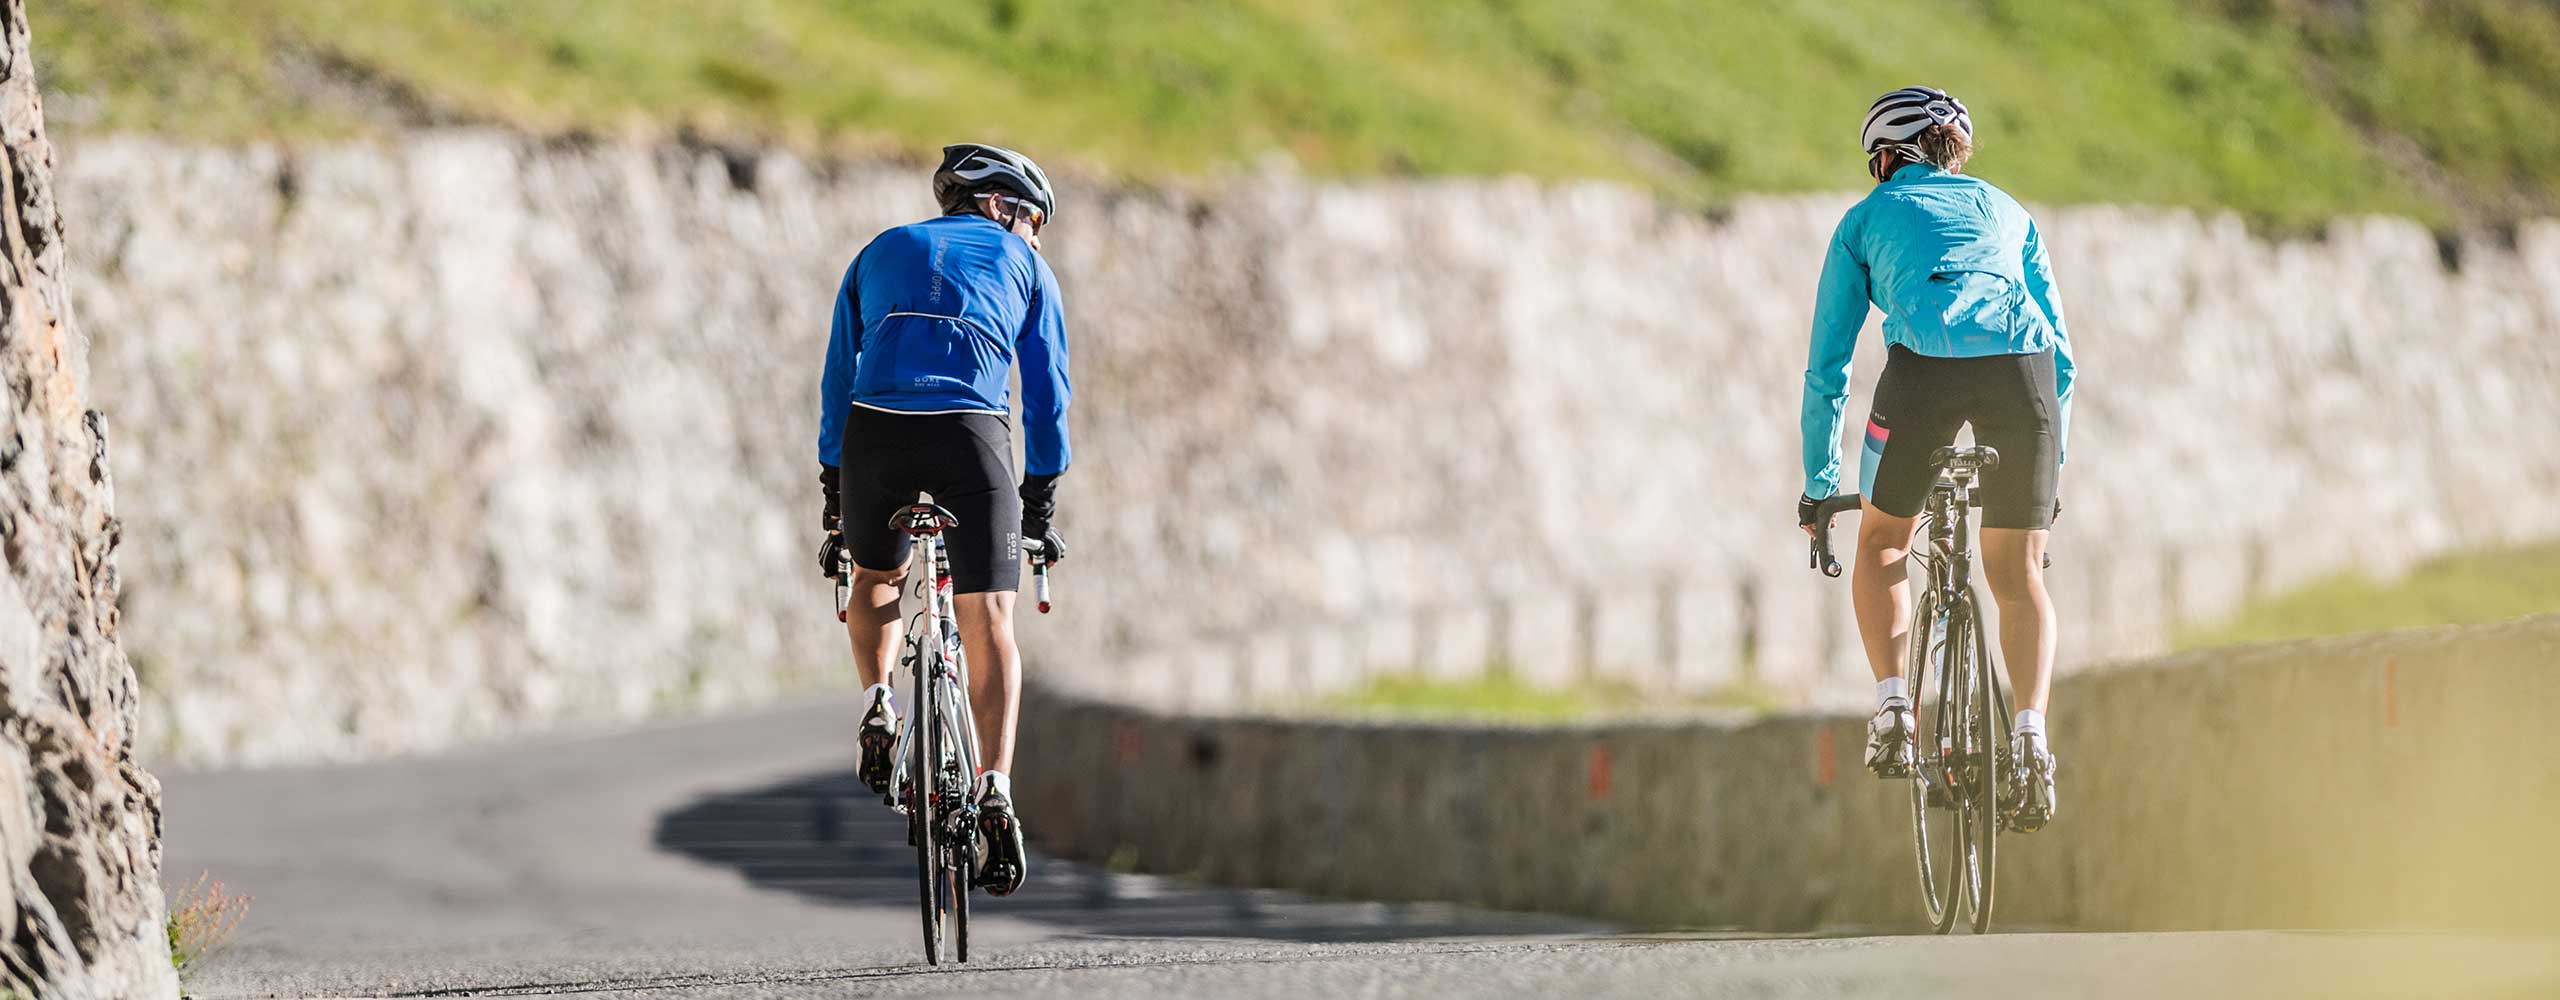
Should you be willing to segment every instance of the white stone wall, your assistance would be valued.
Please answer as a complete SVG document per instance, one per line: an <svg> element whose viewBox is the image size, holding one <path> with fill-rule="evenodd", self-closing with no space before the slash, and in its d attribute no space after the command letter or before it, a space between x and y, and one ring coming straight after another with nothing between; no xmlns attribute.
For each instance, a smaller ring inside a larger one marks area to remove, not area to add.
<svg viewBox="0 0 2560 1000"><path fill-rule="evenodd" d="M383 145L218 149L101 138L66 150L63 193L103 403L119 429L127 624L160 753L190 761L347 757L775 698L848 678L827 585L813 573L815 386L835 282L870 234L931 211L921 171L438 132ZM1799 482L1796 419L1812 285L1831 225L1850 196L1749 200L1711 219L1612 186L1483 182L1336 186L1268 178L1190 195L1073 185L1047 243L1068 294L1077 386L1058 613L1024 626L1038 670L1086 688L1163 701L1278 697L1352 682L1368 668L1464 670L1491 652L1535 676L1618 672L1694 688L1751 676L1806 698L1855 697L1865 673L1845 632L1845 586L1811 574L1790 513ZM2268 244L2229 219L2095 206L2044 212L2083 369L2055 572L2069 663L2157 648L2166 615L2210 613L2246 593L2352 564L2388 569L2443 548L2560 533L2560 223L2523 226L2513 247L2465 244L2449 271L2431 234L2403 220L2345 220L2319 242ZM1882 358L1870 334L1849 427Z"/></svg>

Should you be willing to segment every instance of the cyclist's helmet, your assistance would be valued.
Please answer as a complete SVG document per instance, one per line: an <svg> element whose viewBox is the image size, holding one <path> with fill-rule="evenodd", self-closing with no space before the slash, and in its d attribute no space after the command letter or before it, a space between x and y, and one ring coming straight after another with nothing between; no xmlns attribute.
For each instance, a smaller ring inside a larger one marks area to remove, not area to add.
<svg viewBox="0 0 2560 1000"><path fill-rule="evenodd" d="M1054 218L1056 209L1054 190L1042 169L1025 155L996 146L977 143L962 143L944 147L944 156L932 179L935 198L946 213L966 212L977 195L996 190L1024 199L1038 207L1044 218Z"/></svg>
<svg viewBox="0 0 2560 1000"><path fill-rule="evenodd" d="M1972 123L1965 105L1945 91L1925 86L1912 86L1893 91L1876 100L1865 117L1862 130L1862 147L1870 155L1883 148L1909 149L1915 136L1935 125L1954 125L1969 141L1973 135Z"/></svg>

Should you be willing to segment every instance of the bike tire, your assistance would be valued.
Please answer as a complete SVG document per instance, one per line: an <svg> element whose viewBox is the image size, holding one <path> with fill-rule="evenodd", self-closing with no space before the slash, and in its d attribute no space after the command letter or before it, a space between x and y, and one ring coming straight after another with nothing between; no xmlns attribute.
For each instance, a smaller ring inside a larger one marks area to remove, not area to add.
<svg viewBox="0 0 2560 1000"><path fill-rule="evenodd" d="M1948 654L1950 661L1949 683L1942 691L1951 728L1952 751L1947 760L1950 804L1956 818L1955 874L1949 879L1950 898L1946 932L1953 931L1954 917L1979 904L1981 804L1978 795L1979 752L1978 707L1973 697L1979 668L1971 653L1977 623L1970 606L1960 602L1950 612Z"/></svg>
<svg viewBox="0 0 2560 1000"><path fill-rule="evenodd" d="M957 724L950 713L967 711L965 703L945 705L940 717L946 731L942 735L943 747L954 752L951 776L960 785L954 814L964 821L954 824L953 837L944 854L944 869L946 922L950 930L953 956L958 963L968 962L969 894L976 840L970 819L975 813L964 805L975 790L967 777L971 769L955 754L966 742L957 738Z"/></svg>
<svg viewBox="0 0 2560 1000"><path fill-rule="evenodd" d="M970 904L968 896L970 887L969 877L974 850L964 849L956 852L954 863L948 874L952 896L952 920L955 958L957 962L966 964L969 960L969 928Z"/></svg>
<svg viewBox="0 0 2560 1000"><path fill-rule="evenodd" d="M940 775L938 766L936 708L932 696L931 670L920 667L918 676L913 767L911 773L914 786L909 808L917 823L918 865L922 934L926 964L940 964L943 926L939 883L946 871L942 858L939 801Z"/></svg>
<svg viewBox="0 0 2560 1000"><path fill-rule="evenodd" d="M1976 935L1990 932L1996 897L1998 835L2003 822L2001 762L2006 752L2002 738L2006 720L2001 717L1997 673L1988 653L1986 634L1974 618L1971 655L1975 677L1971 700L1975 706L1974 727L1979 756L1976 786L1972 798L1976 805L1973 818L1979 861L1974 874L1970 927Z"/></svg>
<svg viewBox="0 0 2560 1000"><path fill-rule="evenodd" d="M1916 611L1906 674L1912 679L1912 702L1915 719L1921 724L1915 733L1915 753L1909 787L1916 865L1926 917L1933 932L1943 934L1951 931L1958 908L1956 872L1961 836L1951 798L1942 790L1941 797L1948 805L1932 806L1929 801L1932 782L1944 789L1945 757L1937 751L1948 720L1948 622L1932 593L1924 593ZM1934 705L1928 700L1933 694L1939 699Z"/></svg>

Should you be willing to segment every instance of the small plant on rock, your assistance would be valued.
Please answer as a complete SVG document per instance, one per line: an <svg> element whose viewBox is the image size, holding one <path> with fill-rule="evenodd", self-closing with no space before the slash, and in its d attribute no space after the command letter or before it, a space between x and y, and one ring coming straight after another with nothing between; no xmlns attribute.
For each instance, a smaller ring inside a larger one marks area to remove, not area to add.
<svg viewBox="0 0 2560 1000"><path fill-rule="evenodd" d="M183 974L219 949L238 928L245 917L251 897L229 893L223 884L204 873L190 886L174 894L170 902L167 930L172 965Z"/></svg>

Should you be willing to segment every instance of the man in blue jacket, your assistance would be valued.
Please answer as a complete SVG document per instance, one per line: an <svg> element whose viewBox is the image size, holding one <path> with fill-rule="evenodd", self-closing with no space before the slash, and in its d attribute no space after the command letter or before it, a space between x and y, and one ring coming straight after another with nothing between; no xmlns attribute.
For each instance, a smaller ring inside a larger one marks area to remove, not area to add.
<svg viewBox="0 0 2560 1000"><path fill-rule="evenodd" d="M1905 559L1935 474L1929 457L1969 422L1977 442L1997 449L2003 460L1982 479L1981 563L2000 611L2000 643L2018 705L2012 750L2020 785L2003 791L2018 803L2021 829L2041 828L2055 813L2054 770L2045 720L2057 625L2040 570L2050 524L2058 513L2057 486L2076 372L2048 253L2033 218L2007 193L1959 172L1973 150L1973 126L1964 104L1934 87L1911 87L1889 93L1869 107L1861 135L1876 188L1845 215L1828 250L1818 289L1802 408L1805 490L1799 502L1799 523L1811 531L1817 503L1840 487L1839 438L1853 351L1871 302L1882 310L1888 358L1866 429L1861 478L1865 493L1852 588L1859 630L1878 685L1878 712L1870 726L1867 765L1883 777L1908 776L1916 724L1901 666L1913 611Z"/></svg>
<svg viewBox="0 0 2560 1000"><path fill-rule="evenodd" d="M1021 828L1009 795L1021 666L1012 620L1025 539L1041 543L1041 559L1063 559L1064 545L1054 526L1056 484L1071 459L1064 419L1070 396L1064 310L1056 277L1038 251L1040 230L1056 207L1046 174L1024 155L975 143L947 146L932 183L943 216L883 232L848 267L837 298L823 375L818 449L826 495L821 569L832 578L844 552L855 566L848 629L869 702L859 733L859 775L877 791L887 791L899 720L888 684L901 646L900 587L908 561L909 537L889 526L894 513L927 492L959 521L946 535L959 629L971 672L971 698L981 743L980 821L989 846L976 882L999 896L1016 891L1027 873ZM1020 360L1026 475L1016 490L1006 383Z"/></svg>

